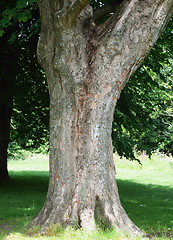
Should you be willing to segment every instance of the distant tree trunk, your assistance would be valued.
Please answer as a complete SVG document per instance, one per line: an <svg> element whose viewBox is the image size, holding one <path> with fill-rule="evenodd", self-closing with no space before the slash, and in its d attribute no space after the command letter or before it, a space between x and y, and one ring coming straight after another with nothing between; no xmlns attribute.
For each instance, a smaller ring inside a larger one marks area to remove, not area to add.
<svg viewBox="0 0 173 240"><path fill-rule="evenodd" d="M10 34L8 31L4 34L4 36L0 38L0 47L1 51L0 62L0 181L4 181L9 179L8 171L7 166L7 153L10 135L10 122L12 113L13 103L13 89L17 73L17 63L18 57L16 54L17 51L15 45L11 45L11 47L8 43L8 41Z"/></svg>
<svg viewBox="0 0 173 240"><path fill-rule="evenodd" d="M66 5L62 6L60 1L47 1L42 0L39 4L42 22L40 41L38 47L38 57L46 73L50 97L50 176L49 187L45 204L42 210L32 223L42 225L42 231L52 223L71 224L76 224L90 230L95 227L95 220L103 219L108 225L135 235L142 233L128 217L120 203L115 177L115 169L112 154L111 130L114 108L122 90L131 75L137 68L156 40L161 30L170 17L170 13L172 5L171 1L164 0L156 1L145 1L137 0L125 1L115 9L115 13L102 26L96 26L92 19L92 9L88 6L88 1L84 0L69 1Z"/></svg>
<svg viewBox="0 0 173 240"><path fill-rule="evenodd" d="M0 79L0 182L3 181L7 180L9 177L7 167L7 152L9 140L10 132L10 121L12 112L13 100L12 91L11 93L10 85L7 79L5 80L1 78Z"/></svg>

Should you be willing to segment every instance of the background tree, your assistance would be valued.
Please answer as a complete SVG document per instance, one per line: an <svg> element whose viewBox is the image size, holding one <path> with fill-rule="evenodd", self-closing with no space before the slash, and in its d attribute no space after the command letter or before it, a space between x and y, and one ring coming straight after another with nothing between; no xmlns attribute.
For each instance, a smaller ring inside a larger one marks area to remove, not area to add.
<svg viewBox="0 0 173 240"><path fill-rule="evenodd" d="M6 29L6 33L1 38L0 53L1 51L0 65L1 69L0 74L0 181L9 178L7 168L7 150L9 141L10 129L10 121L12 112L13 100L13 86L14 84L17 71L17 61L18 57L14 49L18 50L17 49L16 43L13 44L11 50L8 46L8 41L11 35L11 31L8 30L10 29ZM0 12L2 15L2 12L4 8L4 2L0 2ZM12 26L12 31L16 31L17 30L17 26ZM11 5L8 1L5 6L11 7L12 3Z"/></svg>
<svg viewBox="0 0 173 240"><path fill-rule="evenodd" d="M7 151L9 140L9 135L11 142L10 149L14 149L16 143L23 147L38 147L39 144L43 142L43 138L47 139L48 123L48 94L44 79L43 72L37 63L36 54L36 47L38 39L39 19L38 6L34 5L35 1L1 1L0 5L1 13L1 18L0 22L1 26L0 34L2 35L0 39L1 44L0 48L1 54L0 91L0 153L0 180L3 181L9 178L7 167ZM11 135L10 132L10 125L11 115L12 115L11 128ZM46 97L42 96L43 92ZM14 109L13 114L12 113L12 109Z"/></svg>
<svg viewBox="0 0 173 240"><path fill-rule="evenodd" d="M10 130L9 132L10 126L10 121L12 112L13 100L12 87L13 89L13 83L15 79L17 66L16 61L17 63L17 57L13 50L12 49L9 53L9 49L5 46L7 44L2 44L2 40L1 42L1 47L3 47L3 50L1 51L0 66L1 64L0 83L0 181L3 179L8 179L7 162L7 152ZM9 61L13 61L11 65L7 65ZM3 40L6 41L5 37L4 36Z"/></svg>

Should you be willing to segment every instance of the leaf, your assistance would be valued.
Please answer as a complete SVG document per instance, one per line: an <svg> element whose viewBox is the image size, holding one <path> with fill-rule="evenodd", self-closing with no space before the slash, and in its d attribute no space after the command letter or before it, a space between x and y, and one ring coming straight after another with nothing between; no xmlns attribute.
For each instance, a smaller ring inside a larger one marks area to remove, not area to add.
<svg viewBox="0 0 173 240"><path fill-rule="evenodd" d="M25 0L18 0L16 6L17 10L18 9L26 8L27 6L27 1Z"/></svg>
<svg viewBox="0 0 173 240"><path fill-rule="evenodd" d="M0 30L0 38L5 32L2 30Z"/></svg>
<svg viewBox="0 0 173 240"><path fill-rule="evenodd" d="M31 11L23 11L25 12L21 12L21 13L17 15L17 18L19 22L27 22L28 19L32 18L32 16L30 12Z"/></svg>
<svg viewBox="0 0 173 240"><path fill-rule="evenodd" d="M28 1L27 1L29 5L32 5L34 3L38 3L38 0L30 0Z"/></svg>
<svg viewBox="0 0 173 240"><path fill-rule="evenodd" d="M23 9L29 6L30 5L34 5L32 4L39 2L36 0L27 0L29 1L25 0L18 0L16 6L17 9Z"/></svg>
<svg viewBox="0 0 173 240"><path fill-rule="evenodd" d="M7 16L10 21L13 16L14 16L15 12L15 9L7 9L3 12L2 16L4 16L2 17Z"/></svg>
<svg viewBox="0 0 173 240"><path fill-rule="evenodd" d="M10 25L11 25L11 23L8 17L6 16L5 16L0 20L0 24L1 28L4 28Z"/></svg>

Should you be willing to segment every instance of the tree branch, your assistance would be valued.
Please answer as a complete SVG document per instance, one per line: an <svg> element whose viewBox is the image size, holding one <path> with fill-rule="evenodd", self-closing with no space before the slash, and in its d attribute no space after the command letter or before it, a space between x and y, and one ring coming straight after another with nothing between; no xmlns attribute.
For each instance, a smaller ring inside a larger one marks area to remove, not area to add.
<svg viewBox="0 0 173 240"><path fill-rule="evenodd" d="M103 74L105 75L109 65L113 72L113 67L118 61L120 65L119 70L115 75L119 76L120 82L118 88L122 90L132 73L136 70L142 61L147 55L158 38L173 13L173 4L172 0L160 0L156 1L152 0L124 0L122 4L120 4L113 15L107 20L105 24L98 26L96 30L95 39L98 45L97 51L95 55L95 59L99 62L99 74ZM106 69L104 66L106 62Z"/></svg>
<svg viewBox="0 0 173 240"><path fill-rule="evenodd" d="M76 0L74 4L72 6L68 12L68 20L71 26L72 25L73 25L79 15L84 8L89 4L89 0Z"/></svg>
<svg viewBox="0 0 173 240"><path fill-rule="evenodd" d="M156 30L156 35L159 36L163 29L165 25L169 20L173 12L173 5L172 0L160 0L155 3L150 3L150 1L133 0L129 1L130 0L124 0L119 6L119 3L114 13L103 25L98 27L97 35L99 42L112 42L116 36L124 41L126 41L129 37L129 44L136 46L135 42L142 40L145 38L150 40L154 43L156 40L150 38L154 37L154 30ZM150 37L146 34L144 37L143 31L147 31L151 35ZM143 30L141 33L141 28Z"/></svg>

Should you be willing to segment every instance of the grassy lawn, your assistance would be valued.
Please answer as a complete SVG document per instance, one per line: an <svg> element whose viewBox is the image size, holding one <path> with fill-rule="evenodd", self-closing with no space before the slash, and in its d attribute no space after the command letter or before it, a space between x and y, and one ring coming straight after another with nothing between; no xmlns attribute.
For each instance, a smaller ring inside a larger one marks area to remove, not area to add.
<svg viewBox="0 0 173 240"><path fill-rule="evenodd" d="M142 167L136 162L131 162L126 160L122 160L118 158L114 161L117 167L117 181L119 189L120 198L124 208L130 217L140 229L142 229L146 232L165 233L169 232L173 234L173 158L169 158L163 155L157 155L155 154L150 161L145 155L140 157L142 163Z"/></svg>
<svg viewBox="0 0 173 240"><path fill-rule="evenodd" d="M52 226L46 236L33 235L39 231L36 227L30 230L24 228L29 222L40 210L44 202L48 185L48 157L41 155L35 155L22 160L9 161L9 169L12 182L0 185L0 239L4 239L8 240L15 239L28 239L32 240L37 239L48 239L52 240L57 239L113 239L133 239L121 233L116 233L114 230L110 231L97 230L91 234L79 229L77 230L71 228L65 229L56 226ZM122 204L128 214L138 227L145 232L152 234L153 239L173 239L173 158L155 154L150 161L144 154L140 156L142 166L135 162L131 162L114 156L117 172L117 183ZM145 238L136 238L140 240Z"/></svg>

